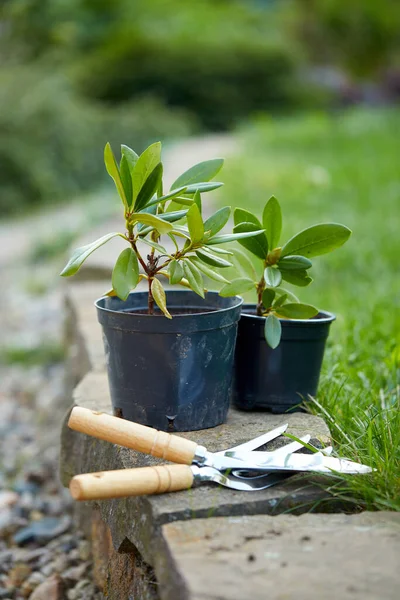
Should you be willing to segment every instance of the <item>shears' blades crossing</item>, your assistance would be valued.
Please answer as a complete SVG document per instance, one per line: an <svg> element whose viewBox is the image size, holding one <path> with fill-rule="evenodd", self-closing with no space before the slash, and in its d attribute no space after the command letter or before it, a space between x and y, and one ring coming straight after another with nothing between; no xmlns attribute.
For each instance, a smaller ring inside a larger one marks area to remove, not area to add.
<svg viewBox="0 0 400 600"><path fill-rule="evenodd" d="M252 451L273 440L280 436L287 430L288 425L287 423L283 425L278 427L255 438L244 443L238 445L234 447L217 452L213 453L215 457L216 456L222 456L229 452L248 452Z"/></svg>

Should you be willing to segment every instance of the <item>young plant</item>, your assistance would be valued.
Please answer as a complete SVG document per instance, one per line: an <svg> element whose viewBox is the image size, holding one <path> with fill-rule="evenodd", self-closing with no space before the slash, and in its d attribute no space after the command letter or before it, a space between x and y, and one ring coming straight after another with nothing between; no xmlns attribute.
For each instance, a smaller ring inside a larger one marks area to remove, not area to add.
<svg viewBox="0 0 400 600"><path fill-rule="evenodd" d="M259 280L250 259L243 253L237 256L238 262L248 276L238 278L223 287L219 293L223 296L231 296L255 289L257 297L256 312L258 316L265 316L265 338L270 347L274 349L278 346L281 338L281 324L279 318L290 319L308 319L317 315L319 311L314 306L301 303L293 293L281 286L283 281L299 287L308 286L313 280L308 273L312 265L310 258L327 253L343 245L351 234L351 230L343 225L334 223L324 223L312 226L295 235L283 246L279 246L282 227L282 215L278 200L273 195L265 205L262 216L262 223L253 213L237 207L234 212L234 235L254 232L254 237L239 240L240 244L263 262L263 274Z"/></svg>
<svg viewBox="0 0 400 600"><path fill-rule="evenodd" d="M126 300L130 292L135 289L141 279L148 281L148 313L153 315L155 302L166 317L172 318L167 308L165 291L161 282L162 278L190 289L204 298L205 294L203 275L226 284L230 283L218 270L232 266L227 257L233 253L218 246L227 242L249 238L262 233L263 229L219 235L220 231L228 221L231 209L225 206L203 221L201 207L201 194L217 189L223 184L212 180L222 168L223 159L208 160L192 167L175 180L168 192L163 191L163 166L161 160L161 143L157 142L148 147L139 157L129 146L121 145L121 158L118 166L109 143L105 146L104 157L106 168L114 182L123 205L126 231L109 233L94 242L76 249L60 275L73 276L91 253L117 235L127 242L127 248L122 251L115 264L112 274L112 289L108 294ZM162 235L168 236L172 251L159 242Z"/></svg>

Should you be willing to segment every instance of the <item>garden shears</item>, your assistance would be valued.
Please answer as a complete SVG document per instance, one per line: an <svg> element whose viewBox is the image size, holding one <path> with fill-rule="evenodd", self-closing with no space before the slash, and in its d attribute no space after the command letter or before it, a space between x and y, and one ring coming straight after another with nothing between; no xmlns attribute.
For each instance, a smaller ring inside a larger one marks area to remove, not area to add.
<svg viewBox="0 0 400 600"><path fill-rule="evenodd" d="M288 424L284 424L249 441L228 449L212 453L202 446L193 441L103 413L95 412L82 407L73 407L68 424L70 428L88 435L179 464L155 466L76 475L70 482L71 495L78 500L91 500L160 493L189 489L195 484L212 481L240 491L255 491L275 485L292 474L302 472L325 473L339 472L350 474L370 473L371 467L331 456L331 446L321 451L309 445L310 434L273 451L255 451L260 447L277 438L286 431ZM315 452L308 454L298 453L306 445Z"/></svg>

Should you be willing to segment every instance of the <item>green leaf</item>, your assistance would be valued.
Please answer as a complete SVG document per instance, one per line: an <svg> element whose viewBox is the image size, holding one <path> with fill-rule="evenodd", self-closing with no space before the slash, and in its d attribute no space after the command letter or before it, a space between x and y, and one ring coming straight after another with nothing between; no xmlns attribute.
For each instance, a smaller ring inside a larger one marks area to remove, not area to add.
<svg viewBox="0 0 400 600"><path fill-rule="evenodd" d="M279 269L284 270L301 270L308 269L312 267L312 262L304 256L289 255L284 257L280 259L278 263Z"/></svg>
<svg viewBox="0 0 400 600"><path fill-rule="evenodd" d="M307 270L285 271L281 271L282 279L294 285L301 287L306 287L314 280L307 274Z"/></svg>
<svg viewBox="0 0 400 600"><path fill-rule="evenodd" d="M70 259L65 267L60 274L62 277L70 276L74 275L79 269L83 263L88 257L91 253L101 246L106 243L113 238L117 236L124 237L121 233L113 232L106 235L87 245L75 249Z"/></svg>
<svg viewBox="0 0 400 600"><path fill-rule="evenodd" d="M153 200L147 204L147 207L152 206L152 205L161 203L174 198L185 192L187 188L184 186L177 189L173 190L167 194L159 197L157 199ZM190 205L193 201L194 200L190 200Z"/></svg>
<svg viewBox="0 0 400 600"><path fill-rule="evenodd" d="M207 182L214 178L221 169L225 160L221 159L212 159L197 164L192 167L179 176L174 182L171 187L171 190L180 186L203 182Z"/></svg>
<svg viewBox="0 0 400 600"><path fill-rule="evenodd" d="M162 163L158 163L147 178L143 184L134 204L134 210L139 211L152 199L157 190L159 185L162 180L163 171L163 167Z"/></svg>
<svg viewBox="0 0 400 600"><path fill-rule="evenodd" d="M189 209L186 216L190 237L193 244L199 243L203 239L204 233L204 227L200 212L197 204L193 204Z"/></svg>
<svg viewBox="0 0 400 600"><path fill-rule="evenodd" d="M132 183L131 172L126 157L122 155L120 163L120 175L124 190L128 206L131 204L132 198Z"/></svg>
<svg viewBox="0 0 400 600"><path fill-rule="evenodd" d="M121 155L124 156L129 166L131 174L132 175L135 166L139 158L139 156L129 147L125 145L121 145Z"/></svg>
<svg viewBox="0 0 400 600"><path fill-rule="evenodd" d="M331 251L343 245L351 235L351 230L341 224L331 223L326 223L313 226L304 230L290 239L283 247L281 256L298 255L309 257L317 256Z"/></svg>
<svg viewBox="0 0 400 600"><path fill-rule="evenodd" d="M149 225L158 231L162 234L167 233L173 229L172 225L166 221L154 215L143 213L132 213L130 219L130 223L134 223L136 222L143 223Z"/></svg>
<svg viewBox="0 0 400 600"><path fill-rule="evenodd" d="M290 291L284 288L280 287L275 290L276 292L277 297L279 297L279 298L283 295L285 296L293 302L299 302L299 300L295 294L294 294Z"/></svg>
<svg viewBox="0 0 400 600"><path fill-rule="evenodd" d="M194 196L193 199L193 203L197 205L198 208L201 216L202 213L202 208L201 195L199 191L197 191Z"/></svg>
<svg viewBox="0 0 400 600"><path fill-rule="evenodd" d="M262 302L265 309L269 309L271 307L275 297L276 293L273 289L267 289L269 288L265 289L262 295Z"/></svg>
<svg viewBox="0 0 400 600"><path fill-rule="evenodd" d="M192 263L194 263L200 271L211 279L219 282L226 283L230 282L218 272L204 264L199 258L195 257L191 257L190 259Z"/></svg>
<svg viewBox="0 0 400 600"><path fill-rule="evenodd" d="M212 245L225 243L238 240L242 240L246 238L253 238L255 236L261 232L257 230L255 231L251 231L247 229L244 231L238 231L234 233L230 234L225 234L213 237L207 241L207 245ZM242 224L238 226L240 228ZM249 225L253 224L246 224Z"/></svg>
<svg viewBox="0 0 400 600"><path fill-rule="evenodd" d="M288 298L288 294L287 293L283 293L274 303L274 305L273 305L275 309L281 306L286 302Z"/></svg>
<svg viewBox="0 0 400 600"><path fill-rule="evenodd" d="M234 248L234 257L233 259L239 269L243 271L246 275L250 275L255 281L258 276L253 264L248 255L238 248Z"/></svg>
<svg viewBox="0 0 400 600"><path fill-rule="evenodd" d="M137 161L132 173L133 195L133 200L132 204L136 206L136 200L142 187L151 173L161 161L161 142L156 142L148 147L140 156Z"/></svg>
<svg viewBox="0 0 400 600"><path fill-rule="evenodd" d="M282 280L282 275L278 268L268 267L264 269L264 277L267 284L269 286L274 288L279 286Z"/></svg>
<svg viewBox="0 0 400 600"><path fill-rule="evenodd" d="M115 264L112 274L112 286L118 297L122 300L126 300L131 290L135 288L139 280L139 268L137 256L131 248L126 248L120 254Z"/></svg>
<svg viewBox="0 0 400 600"><path fill-rule="evenodd" d="M111 177L114 181L116 187L120 197L125 207L128 208L128 204L123 184L121 180L120 173L113 153L111 147L109 143L107 143L104 150L104 160L107 172Z"/></svg>
<svg viewBox="0 0 400 600"><path fill-rule="evenodd" d="M158 279L154 278L151 285L151 292L154 299L157 305L167 318L172 319L172 317L167 309L166 302L166 295L163 287L161 283Z"/></svg>
<svg viewBox="0 0 400 600"><path fill-rule="evenodd" d="M168 222L174 222L179 220L183 218L187 215L187 209L172 212L168 212L157 215L160 218Z"/></svg>
<svg viewBox="0 0 400 600"><path fill-rule="evenodd" d="M204 292L204 284L202 275L198 268L189 260L191 259L186 259L183 263L183 268L185 277L189 284L191 289L196 293L203 298L205 297Z"/></svg>
<svg viewBox="0 0 400 600"><path fill-rule="evenodd" d="M219 268L232 267L232 263L229 262L219 257L213 255L201 249L196 250L196 256L204 262L212 266L219 267Z"/></svg>
<svg viewBox="0 0 400 600"><path fill-rule="evenodd" d="M239 243L253 254L260 258L265 259L268 253L268 246L266 237L262 229L260 233L260 231L255 224L248 222L244 222L235 226L233 229L234 234L243 235L247 231L249 239L245 239L237 238L241 240Z"/></svg>
<svg viewBox="0 0 400 600"><path fill-rule="evenodd" d="M168 207L167 212L181 209L182 206L186 206L190 207L194 202L193 198L187 198L178 196L172 201Z"/></svg>
<svg viewBox="0 0 400 600"><path fill-rule="evenodd" d="M234 253L230 250L229 250L222 248L217 247L213 247L212 250L213 254L214 253L225 255L228 255L233 256Z"/></svg>
<svg viewBox="0 0 400 600"><path fill-rule="evenodd" d="M237 278L223 287L219 293L222 297L228 297L243 293L249 291L255 287L255 282L248 278Z"/></svg>
<svg viewBox="0 0 400 600"><path fill-rule="evenodd" d="M178 284L181 280L182 279L184 274L182 265L177 260L173 260L169 265L170 281L171 284Z"/></svg>
<svg viewBox="0 0 400 600"><path fill-rule="evenodd" d="M241 208L235 208L234 213L234 224L237 225L241 223L252 223L258 227L256 228L260 230L264 229L262 224L256 216L251 212Z"/></svg>
<svg viewBox="0 0 400 600"><path fill-rule="evenodd" d="M274 350L279 344L281 339L281 334L282 330L281 328L281 324L279 320L276 316L271 314L266 318L264 331L266 340L268 345Z"/></svg>
<svg viewBox="0 0 400 600"><path fill-rule="evenodd" d="M317 308L311 305L298 303L289 303L279 307L277 311L281 317L292 319L309 319L317 315L319 311Z"/></svg>
<svg viewBox="0 0 400 600"><path fill-rule="evenodd" d="M281 209L278 201L273 195L266 204L263 213L263 223L270 250L272 250L278 246L281 234L282 226L282 218Z"/></svg>
<svg viewBox="0 0 400 600"><path fill-rule="evenodd" d="M204 223L204 227L205 231L210 231L212 237L217 233L224 227L228 220L230 215L231 209L230 207L223 207L217 211L207 219Z"/></svg>
<svg viewBox="0 0 400 600"><path fill-rule="evenodd" d="M140 241L145 244L152 248L154 248L159 252L162 254L164 254L168 255L166 248L150 239L148 239L140 238Z"/></svg>
<svg viewBox="0 0 400 600"><path fill-rule="evenodd" d="M224 184L220 182L205 182L203 183L198 183L190 185L186 188L186 190L185 194L193 194L197 192L204 193L220 188Z"/></svg>

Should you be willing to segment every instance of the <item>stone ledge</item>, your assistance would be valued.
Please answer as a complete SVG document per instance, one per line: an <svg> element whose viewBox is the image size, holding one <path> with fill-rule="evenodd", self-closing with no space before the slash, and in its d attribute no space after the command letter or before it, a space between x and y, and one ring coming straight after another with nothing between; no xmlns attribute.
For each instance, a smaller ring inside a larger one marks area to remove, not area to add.
<svg viewBox="0 0 400 600"><path fill-rule="evenodd" d="M323 515L309 514L298 517L291 515L218 518L171 523L162 527L163 549L156 554L156 568L162 600L241 600L248 598L255 600L321 600L353 600L358 597L367 600L397 600L399 592L400 513L380 512L355 515Z"/></svg>
<svg viewBox="0 0 400 600"><path fill-rule="evenodd" d="M329 497L311 477L303 476L287 481L281 485L254 493L236 491L211 484L206 484L188 491L161 495L105 501L99 504L103 520L109 526L114 543L117 548L126 540L136 547L146 562L153 566L155 548L159 541L160 527L167 522L225 515L277 514L289 510L300 513L318 506ZM227 423L216 428L194 432L185 432L180 435L204 445L212 452L241 443L285 422L289 423L288 432L299 437L306 432L312 433L314 443L329 442L329 431L323 420L318 417L301 413L286 415L273 415L269 413L244 413L231 409ZM161 460L69 430L65 421L62 432L61 461L61 477L64 485L68 485L73 474L162 464ZM99 372L88 373L73 393L75 405L111 413L111 409L106 374ZM277 443L287 443L283 437Z"/></svg>

